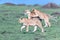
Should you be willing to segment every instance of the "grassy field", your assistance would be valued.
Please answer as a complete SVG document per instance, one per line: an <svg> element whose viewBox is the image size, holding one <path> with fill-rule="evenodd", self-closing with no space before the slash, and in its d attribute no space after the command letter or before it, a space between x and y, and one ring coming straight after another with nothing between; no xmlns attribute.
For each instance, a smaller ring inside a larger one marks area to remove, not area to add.
<svg viewBox="0 0 60 40"><path fill-rule="evenodd" d="M53 14L51 13L58 11L56 12L60 12L60 8L58 9L44 9L40 7L36 6L37 7L32 6L28 7L29 6L12 6L0 5L0 40L60 40L60 17L58 18L58 22L57 22L50 20L50 21L52 25L49 29L49 27L43 29L47 30L45 31L47 32L43 33L42 34L41 29L38 28L36 32L33 33L32 31L34 27L30 27L29 30L29 32L27 34L24 28L22 32L20 32L20 30L21 26L23 25L19 23L18 20L20 17L28 17L24 15L24 10L26 9L30 9L35 8L42 11L43 12L49 14Z"/></svg>

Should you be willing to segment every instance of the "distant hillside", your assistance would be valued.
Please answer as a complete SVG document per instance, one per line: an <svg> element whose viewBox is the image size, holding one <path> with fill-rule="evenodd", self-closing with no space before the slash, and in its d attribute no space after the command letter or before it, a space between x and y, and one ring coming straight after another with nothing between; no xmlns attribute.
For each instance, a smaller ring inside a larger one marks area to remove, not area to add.
<svg viewBox="0 0 60 40"><path fill-rule="evenodd" d="M59 8L59 6L57 4L53 3L49 3L41 7L44 8Z"/></svg>
<svg viewBox="0 0 60 40"><path fill-rule="evenodd" d="M26 6L26 4L17 4L17 6Z"/></svg>
<svg viewBox="0 0 60 40"><path fill-rule="evenodd" d="M34 6L41 6L38 4L34 4Z"/></svg>
<svg viewBox="0 0 60 40"><path fill-rule="evenodd" d="M5 5L15 6L17 4L11 3L2 3Z"/></svg>

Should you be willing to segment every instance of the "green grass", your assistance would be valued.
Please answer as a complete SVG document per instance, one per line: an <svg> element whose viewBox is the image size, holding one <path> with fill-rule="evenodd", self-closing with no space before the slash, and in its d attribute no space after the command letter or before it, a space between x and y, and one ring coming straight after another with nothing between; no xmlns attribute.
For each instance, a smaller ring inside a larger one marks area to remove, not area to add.
<svg viewBox="0 0 60 40"><path fill-rule="evenodd" d="M37 7L30 6L32 7L24 6L12 6L0 5L0 40L60 40L60 20L59 22L60 18L57 19L59 19L58 22L53 22L55 21L50 20L52 25L49 29L49 27L43 29L47 30L45 31L47 32L43 33L42 34L41 29L38 28L36 32L33 33L32 31L34 27L30 27L29 30L31 30L27 33L24 28L22 32L20 32L20 29L22 25L22 23L21 25L18 21L19 18L24 17L28 17L24 15L24 10L26 9L30 9L35 8L39 10L40 10L45 13L50 14L56 11L60 12L58 11L60 11L60 7L59 9L44 9L40 7L36 6ZM6 11L7 10L9 11Z"/></svg>

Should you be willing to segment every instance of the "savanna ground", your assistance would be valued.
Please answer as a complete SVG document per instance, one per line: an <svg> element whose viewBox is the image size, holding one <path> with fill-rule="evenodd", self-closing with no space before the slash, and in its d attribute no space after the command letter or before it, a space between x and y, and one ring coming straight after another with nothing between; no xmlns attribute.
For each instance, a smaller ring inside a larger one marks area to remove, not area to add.
<svg viewBox="0 0 60 40"><path fill-rule="evenodd" d="M12 6L0 5L0 40L60 40L60 18L58 16L58 22L57 22L50 20L50 21L52 25L51 27L43 28L47 31L43 33L42 34L41 29L38 28L36 32L33 33L32 31L34 27L30 27L29 30L29 32L27 34L24 28L22 32L20 32L20 27L21 29L22 23L21 25L18 21L19 18L23 17L27 17L27 15L24 15L24 10L26 9L30 9L35 8L42 11L43 12L49 14L53 14L51 13L58 11L56 12L60 12L60 8L58 9L44 9L38 6L34 7L34 6L27 7L29 6Z"/></svg>

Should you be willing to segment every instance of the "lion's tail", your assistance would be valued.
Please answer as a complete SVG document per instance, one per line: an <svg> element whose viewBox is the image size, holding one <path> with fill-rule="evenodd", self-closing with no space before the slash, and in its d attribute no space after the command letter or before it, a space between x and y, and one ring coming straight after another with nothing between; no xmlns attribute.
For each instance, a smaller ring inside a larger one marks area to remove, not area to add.
<svg viewBox="0 0 60 40"><path fill-rule="evenodd" d="M50 19L56 22L58 21L56 16L50 15L48 15Z"/></svg>

